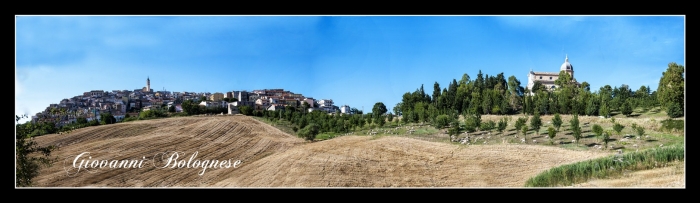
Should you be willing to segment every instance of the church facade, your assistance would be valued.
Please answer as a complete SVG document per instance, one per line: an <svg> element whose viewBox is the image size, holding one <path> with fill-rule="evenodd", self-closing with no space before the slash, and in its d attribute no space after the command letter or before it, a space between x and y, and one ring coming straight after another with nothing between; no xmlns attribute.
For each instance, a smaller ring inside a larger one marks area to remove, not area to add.
<svg viewBox="0 0 700 203"><path fill-rule="evenodd" d="M531 70L528 74L528 80L527 89L532 90L533 87L536 81L539 81L546 89L551 91L560 88L555 83L559 76L559 72L536 72ZM576 85L578 83L574 77L574 71L573 67L570 62L567 55L564 63L560 67L560 71L565 71L570 75Z"/></svg>

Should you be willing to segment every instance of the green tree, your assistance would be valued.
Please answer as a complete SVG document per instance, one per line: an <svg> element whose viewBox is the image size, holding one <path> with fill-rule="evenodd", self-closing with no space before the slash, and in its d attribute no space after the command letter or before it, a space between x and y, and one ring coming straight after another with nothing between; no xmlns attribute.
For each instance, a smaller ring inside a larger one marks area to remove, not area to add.
<svg viewBox="0 0 700 203"><path fill-rule="evenodd" d="M203 112L200 111L199 105L194 102L195 101L189 100L185 100L181 105L183 109L183 111L189 115L197 115Z"/></svg>
<svg viewBox="0 0 700 203"><path fill-rule="evenodd" d="M310 124L304 127L303 129L299 130L297 134L303 138L308 141L313 141L319 133L320 126L318 124L314 123L310 123Z"/></svg>
<svg viewBox="0 0 700 203"><path fill-rule="evenodd" d="M636 128L636 131L637 133L640 138L645 134L645 131L643 127L639 126Z"/></svg>
<svg viewBox="0 0 700 203"><path fill-rule="evenodd" d="M526 125L526 123L529 118L527 117L520 117L522 118L518 118L515 123L515 127L516 131L517 133L517 131L522 129L522 126Z"/></svg>
<svg viewBox="0 0 700 203"><path fill-rule="evenodd" d="M597 138L601 137L603 133L603 128L599 125L598 124L594 124L592 127L592 130L595 134Z"/></svg>
<svg viewBox="0 0 700 203"><path fill-rule="evenodd" d="M380 115L375 118L375 122L379 127L383 127L385 124L386 123L385 118L383 115Z"/></svg>
<svg viewBox="0 0 700 203"><path fill-rule="evenodd" d="M47 167L51 165L54 159L50 158L51 152L55 150L55 146L41 146L33 140L31 133L35 131L40 126L30 122L19 124L19 120L23 118L28 118L28 116L24 115L22 116L16 116L16 149L15 153L16 161L16 187L28 187L33 185L33 178L39 175L39 171L42 166Z"/></svg>
<svg viewBox="0 0 700 203"><path fill-rule="evenodd" d="M553 126L549 126L548 129L548 136L550 140L550 143L553 143L553 140L556 135L556 131L554 127Z"/></svg>
<svg viewBox="0 0 700 203"><path fill-rule="evenodd" d="M671 118L676 118L681 117L684 115L683 111L683 107L682 107L677 103L671 103L667 109L667 115Z"/></svg>
<svg viewBox="0 0 700 203"><path fill-rule="evenodd" d="M372 109L373 116L376 117L377 117L384 114L388 111L385 105L381 102L376 102L378 103L375 103Z"/></svg>
<svg viewBox="0 0 700 203"><path fill-rule="evenodd" d="M605 144L605 148L607 149L609 140L610 140L610 136L611 132L609 131L605 131L603 134L603 140Z"/></svg>
<svg viewBox="0 0 700 203"><path fill-rule="evenodd" d="M467 114L465 117L465 130L468 132L475 132L477 128L481 125L481 117L478 113L476 114Z"/></svg>
<svg viewBox="0 0 700 203"><path fill-rule="evenodd" d="M599 115L604 117L606 118L610 117L610 109L607 103L603 103L600 108L599 111Z"/></svg>
<svg viewBox="0 0 700 203"><path fill-rule="evenodd" d="M574 137L577 143L578 143L581 137L581 127L579 126L579 122L578 115L576 114L574 114L572 119L570 121L570 129L571 129L573 133L573 137Z"/></svg>
<svg viewBox="0 0 700 203"><path fill-rule="evenodd" d="M450 124L451 120L449 116L444 114L440 115L436 118L436 124L435 122L436 128L440 129L446 127Z"/></svg>
<svg viewBox="0 0 700 203"><path fill-rule="evenodd" d="M254 109L248 106L244 106L246 105L242 106L239 106L239 112L242 114L250 116L252 115ZM289 111L284 111L287 113L292 113ZM287 118L288 120L290 119L288 118Z"/></svg>
<svg viewBox="0 0 700 203"><path fill-rule="evenodd" d="M508 79L508 91L509 95L508 99L512 110L516 112L521 109L522 103L522 98L524 93L524 89L521 85L520 83L515 76L510 76Z"/></svg>
<svg viewBox="0 0 700 203"><path fill-rule="evenodd" d="M503 132L506 128L507 126L507 122L508 122L506 118L504 117L505 118L501 118L498 123L498 128L497 128L499 133L503 134Z"/></svg>
<svg viewBox="0 0 700 203"><path fill-rule="evenodd" d="M555 114L553 119L552 122L553 126L555 127L557 132L558 132L563 123L563 120L562 120L560 115L558 114L559 113Z"/></svg>
<svg viewBox="0 0 700 203"><path fill-rule="evenodd" d="M597 115L597 114L599 110L599 106L597 101L596 98L589 98L587 101L586 109L585 111L586 115L590 116Z"/></svg>
<svg viewBox="0 0 700 203"><path fill-rule="evenodd" d="M621 132L624 128L624 126L618 123L615 123L613 126L614 131L618 134L618 137L621 133Z"/></svg>
<svg viewBox="0 0 700 203"><path fill-rule="evenodd" d="M176 110L175 105L171 105L168 109L168 113L169 112L173 113L176 112Z"/></svg>
<svg viewBox="0 0 700 203"><path fill-rule="evenodd" d="M667 69L664 73L663 71L657 90L657 99L660 104L664 108L668 111L672 104L679 104L675 107L682 109L678 112L683 112L684 100L684 75L685 69L683 65L679 65L674 62L670 62Z"/></svg>
<svg viewBox="0 0 700 203"><path fill-rule="evenodd" d="M530 123L531 130L532 128L536 132L538 136L539 134L539 130L542 125L542 122L539 113L535 112L535 113Z"/></svg>
<svg viewBox="0 0 700 203"><path fill-rule="evenodd" d="M524 139L527 144L527 135L528 127L527 125L523 125L521 129L521 131L524 137L523 139Z"/></svg>
<svg viewBox="0 0 700 203"><path fill-rule="evenodd" d="M111 113L107 112L105 113L101 113L100 116L100 123L101 125L110 124L116 123L116 119Z"/></svg>
<svg viewBox="0 0 700 203"><path fill-rule="evenodd" d="M546 91L546 87L540 82L542 81L535 81L533 86L531 92L536 94L542 91Z"/></svg>
<svg viewBox="0 0 700 203"><path fill-rule="evenodd" d="M631 103L631 100L628 99L627 101L623 102L622 106L621 106L620 110L622 114L628 117L632 114L633 111Z"/></svg>
<svg viewBox="0 0 700 203"><path fill-rule="evenodd" d="M80 124L87 124L88 122L86 118L84 117L81 117L77 118L77 123ZM126 113L125 118L128 118L129 114L127 114Z"/></svg>
<svg viewBox="0 0 700 203"><path fill-rule="evenodd" d="M439 98L441 91L438 81L437 83L437 80L434 84L434 90L432 96L432 102L435 106L436 103L438 98Z"/></svg>
<svg viewBox="0 0 700 203"><path fill-rule="evenodd" d="M496 123L494 121L490 120L486 122L482 122L480 128L480 130L490 131L495 127Z"/></svg>
<svg viewBox="0 0 700 203"><path fill-rule="evenodd" d="M454 118L450 124L450 128L448 130L448 135L450 136L455 135L459 135L461 133L461 129L460 126L459 121L455 119Z"/></svg>

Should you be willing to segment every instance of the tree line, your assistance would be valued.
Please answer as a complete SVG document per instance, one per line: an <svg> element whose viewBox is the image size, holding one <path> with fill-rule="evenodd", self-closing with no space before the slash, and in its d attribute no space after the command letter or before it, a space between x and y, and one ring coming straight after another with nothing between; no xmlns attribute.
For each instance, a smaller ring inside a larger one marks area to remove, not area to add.
<svg viewBox="0 0 700 203"><path fill-rule="evenodd" d="M493 76L483 75L480 70L476 78L472 80L469 75L465 73L458 82L455 78L442 90L438 82L434 82L432 94L428 94L422 85L413 92L407 92L403 94L401 102L397 103L393 110L396 115L401 115L405 122L414 123L422 123L426 122L442 126L463 115L468 125L480 116L485 114L506 115L522 114L537 115L567 114L610 117L615 111L627 116L631 116L634 108L642 108L643 112L655 107L661 107L672 118L683 116L684 102L684 66L669 62L667 70L663 73L656 91L652 91L649 86L642 86L633 91L628 85L613 87L606 85L595 91L590 91L590 84L586 82L578 83L566 72L561 71L555 83L558 87L554 90L550 90L537 80L531 90L521 86L521 82L513 76L508 77L507 82L503 73Z"/></svg>

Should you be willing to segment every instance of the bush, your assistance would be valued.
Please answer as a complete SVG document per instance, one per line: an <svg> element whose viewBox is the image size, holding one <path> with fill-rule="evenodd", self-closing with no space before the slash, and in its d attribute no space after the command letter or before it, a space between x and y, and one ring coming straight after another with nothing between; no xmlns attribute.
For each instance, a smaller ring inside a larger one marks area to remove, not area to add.
<svg viewBox="0 0 700 203"><path fill-rule="evenodd" d="M592 127L592 131L595 133L596 137L596 138L600 138L603 134L603 130L602 126L598 125L599 124L594 124Z"/></svg>
<svg viewBox="0 0 700 203"><path fill-rule="evenodd" d="M465 118L465 130L468 132L472 132L476 131L476 128L481 126L481 119L479 114L468 114Z"/></svg>
<svg viewBox="0 0 700 203"><path fill-rule="evenodd" d="M621 113L624 115L628 117L631 116L632 112L633 112L632 105L629 103L632 101L627 100L629 101L623 102L623 103L620 109Z"/></svg>
<svg viewBox="0 0 700 203"><path fill-rule="evenodd" d="M523 127L526 123L528 119L528 117L524 117L526 118L518 118L515 123L515 127L516 131L522 129L522 125Z"/></svg>
<svg viewBox="0 0 700 203"><path fill-rule="evenodd" d="M685 114L683 112L683 108L680 104L676 103L672 103L667 109L667 115L672 118L676 118L681 117Z"/></svg>
<svg viewBox="0 0 700 203"><path fill-rule="evenodd" d="M298 135L305 139L306 140L310 141L314 140L319 133L319 130L320 126L314 123L312 123L303 128L304 129L299 130Z"/></svg>
<svg viewBox="0 0 700 203"><path fill-rule="evenodd" d="M661 120L662 125L662 129L670 132L675 130L682 131L684 130L684 122L683 120L679 120L667 119L662 121Z"/></svg>
<svg viewBox="0 0 700 203"><path fill-rule="evenodd" d="M124 119L123 118L122 122L128 122L138 120L138 118L136 117L129 117Z"/></svg>
<svg viewBox="0 0 700 203"><path fill-rule="evenodd" d="M618 123L615 123L613 127L613 128L618 135L620 135L622 130L624 129L624 126Z"/></svg>
<svg viewBox="0 0 700 203"><path fill-rule="evenodd" d="M504 130L505 130L507 126L507 122L506 118L502 118L498 123L498 131L502 134Z"/></svg>
<svg viewBox="0 0 700 203"><path fill-rule="evenodd" d="M495 128L496 124L494 121L490 121L486 122L482 122L480 128L482 130L489 131Z"/></svg>
<svg viewBox="0 0 700 203"><path fill-rule="evenodd" d="M550 141L553 140L556 135L556 131L554 127L553 126L549 126L548 129L548 136L550 139Z"/></svg>
<svg viewBox="0 0 700 203"><path fill-rule="evenodd" d="M450 117L446 115L442 114L444 115L441 115L437 116L435 124L436 126L436 128L440 129L446 127L450 124Z"/></svg>

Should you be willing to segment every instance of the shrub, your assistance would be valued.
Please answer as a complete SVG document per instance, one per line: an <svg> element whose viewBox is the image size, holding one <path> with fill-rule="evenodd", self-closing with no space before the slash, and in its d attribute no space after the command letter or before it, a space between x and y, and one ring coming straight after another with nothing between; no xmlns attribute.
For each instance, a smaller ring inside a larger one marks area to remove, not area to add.
<svg viewBox="0 0 700 203"><path fill-rule="evenodd" d="M645 134L645 131L643 127L637 127L636 130L638 135L641 137Z"/></svg>
<svg viewBox="0 0 700 203"><path fill-rule="evenodd" d="M603 128L599 125L598 124L594 124L592 127L592 130L595 134L598 139L601 135L602 137L603 132Z"/></svg>
<svg viewBox="0 0 700 203"><path fill-rule="evenodd" d="M575 114L571 120L570 121L570 129L571 129L573 133L573 137L574 137L577 143L581 137L581 127L579 126L579 122L578 115Z"/></svg>
<svg viewBox="0 0 700 203"><path fill-rule="evenodd" d="M481 125L481 119L479 114L468 114L465 118L465 128L467 132L473 132L477 130L475 129Z"/></svg>
<svg viewBox="0 0 700 203"><path fill-rule="evenodd" d="M446 127L450 124L450 117L446 115L442 114L444 115L441 115L437 116L435 124L436 126L436 128L440 129Z"/></svg>
<svg viewBox="0 0 700 203"><path fill-rule="evenodd" d="M526 123L528 119L528 117L524 117L526 118L518 118L515 123L515 129L517 130L521 130L522 128Z"/></svg>
<svg viewBox="0 0 700 203"><path fill-rule="evenodd" d="M553 140L556 135L556 131L554 127L553 126L549 126L548 129L548 136L550 139L550 143Z"/></svg>
<svg viewBox="0 0 700 203"><path fill-rule="evenodd" d="M668 131L675 131L673 130L683 131L684 129L684 122L683 120L679 120L668 119L661 121L662 125L662 129Z"/></svg>
<svg viewBox="0 0 700 203"><path fill-rule="evenodd" d="M560 128L563 123L563 122L559 114L560 113L556 113L552 121L552 123L556 129L558 132Z"/></svg>
<svg viewBox="0 0 700 203"><path fill-rule="evenodd" d="M487 122L482 122L480 128L482 130L490 131L491 130L495 127L496 123L493 121L489 121Z"/></svg>
<svg viewBox="0 0 700 203"><path fill-rule="evenodd" d="M620 135L622 130L624 129L624 126L618 123L615 123L613 127L613 128L618 135Z"/></svg>
<svg viewBox="0 0 700 203"><path fill-rule="evenodd" d="M680 104L676 103L672 103L667 109L667 115L672 118L676 118L681 117L685 114L683 112L683 108Z"/></svg>
<svg viewBox="0 0 700 203"><path fill-rule="evenodd" d="M306 140L310 141L314 140L319 133L319 130L320 126L314 123L311 123L304 128L300 130L299 129L298 135L305 139Z"/></svg>
<svg viewBox="0 0 700 203"><path fill-rule="evenodd" d="M502 134L505 129L506 129L507 125L507 120L506 118L502 118L498 123L498 131Z"/></svg>

